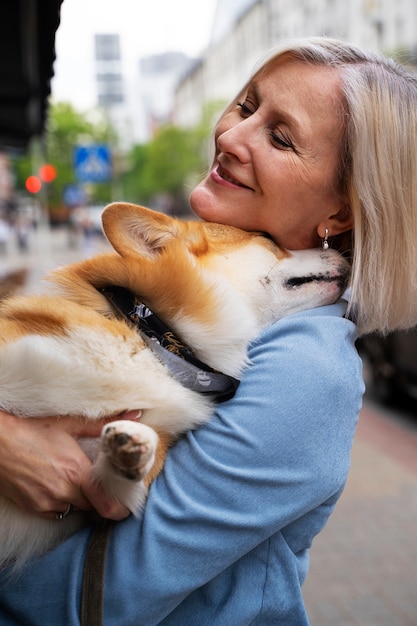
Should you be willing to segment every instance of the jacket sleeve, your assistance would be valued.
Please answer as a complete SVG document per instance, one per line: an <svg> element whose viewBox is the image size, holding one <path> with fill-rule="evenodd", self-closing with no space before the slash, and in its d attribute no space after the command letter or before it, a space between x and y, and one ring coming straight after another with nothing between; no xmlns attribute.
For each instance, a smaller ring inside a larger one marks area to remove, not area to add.
<svg viewBox="0 0 417 626"><path fill-rule="evenodd" d="M107 556L105 592L105 614L111 615L116 605L119 617L126 616L124 624L134 624L139 614L143 624L156 624L169 614L193 591L215 577L259 544L324 503L342 489L348 473L351 445L363 391L360 361L354 348L354 325L340 316L326 314L318 309L307 315L298 314L280 321L267 331L250 347L250 364L234 399L218 406L209 424L185 435L170 452L163 472L152 486L143 517L117 524L112 534ZM76 624L80 595L80 574L88 537L87 531L83 531L24 571L19 583L21 590L45 602L45 594L65 606L67 623ZM25 601L24 593L0 590L0 606L13 606ZM32 612L36 609L30 596Z"/></svg>

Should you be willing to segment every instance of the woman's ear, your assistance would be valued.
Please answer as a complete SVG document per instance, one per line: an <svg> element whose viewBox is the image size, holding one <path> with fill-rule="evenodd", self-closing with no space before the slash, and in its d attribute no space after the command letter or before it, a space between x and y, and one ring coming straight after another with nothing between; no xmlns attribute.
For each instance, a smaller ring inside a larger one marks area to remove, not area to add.
<svg viewBox="0 0 417 626"><path fill-rule="evenodd" d="M346 202L339 210L338 212L328 217L327 220L320 222L317 228L318 236L322 239L324 239L326 234L326 228L328 231L328 236L332 237L347 231L352 230L353 226L353 217L348 203Z"/></svg>

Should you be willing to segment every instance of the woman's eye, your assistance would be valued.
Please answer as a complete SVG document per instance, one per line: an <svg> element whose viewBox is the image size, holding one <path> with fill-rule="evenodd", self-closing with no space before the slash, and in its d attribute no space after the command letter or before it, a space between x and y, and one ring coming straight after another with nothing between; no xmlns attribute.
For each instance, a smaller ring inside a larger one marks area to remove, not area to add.
<svg viewBox="0 0 417 626"><path fill-rule="evenodd" d="M289 149L293 149L293 146L291 142L287 139L279 135L275 132L271 130L270 135L272 142L274 145L278 145L279 147Z"/></svg>
<svg viewBox="0 0 417 626"><path fill-rule="evenodd" d="M273 130L271 130L269 134L272 142L275 146L280 148L289 150L294 149L292 142L289 139ZM256 111L256 106L252 102L248 102L248 99L243 102L237 102L237 106L240 107L240 114L242 118L246 118L252 116Z"/></svg>
<svg viewBox="0 0 417 626"><path fill-rule="evenodd" d="M242 117L247 117L253 114L253 112L254 112L246 102L237 102L237 106L241 108L241 113Z"/></svg>

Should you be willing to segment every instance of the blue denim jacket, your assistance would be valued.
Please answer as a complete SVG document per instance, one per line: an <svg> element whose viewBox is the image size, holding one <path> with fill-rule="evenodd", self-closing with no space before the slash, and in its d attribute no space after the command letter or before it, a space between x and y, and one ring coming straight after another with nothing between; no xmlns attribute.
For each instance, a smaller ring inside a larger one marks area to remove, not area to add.
<svg viewBox="0 0 417 626"><path fill-rule="evenodd" d="M174 626L293 626L308 624L300 589L308 571L308 551L315 535L323 528L343 489L350 464L350 452L364 389L360 361L354 346L355 325L344 318L345 302L285 317L261 335L249 348L250 363L234 399L218 406L210 423L185 436L171 449L163 472L152 486L144 514L139 520L132 517L114 527L107 552L104 601L104 626L152 626L158 624ZM79 624L82 573L90 529L85 529L45 556L30 563L18 579L8 578L7 571L0 574L0 625L50 626Z"/></svg>

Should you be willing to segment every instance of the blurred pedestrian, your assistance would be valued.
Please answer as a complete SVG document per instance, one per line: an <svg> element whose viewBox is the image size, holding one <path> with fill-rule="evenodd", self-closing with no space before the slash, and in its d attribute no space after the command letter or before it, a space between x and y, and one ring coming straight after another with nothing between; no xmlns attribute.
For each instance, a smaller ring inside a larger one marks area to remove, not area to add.
<svg viewBox="0 0 417 626"><path fill-rule="evenodd" d="M18 249L22 252L26 252L29 248L30 235L33 228L33 222L28 215L22 213L18 213L14 224L14 228L16 236Z"/></svg>
<svg viewBox="0 0 417 626"><path fill-rule="evenodd" d="M7 251L7 246L10 239L11 234L11 230L8 221L4 218L0 216L0 254L5 254Z"/></svg>

